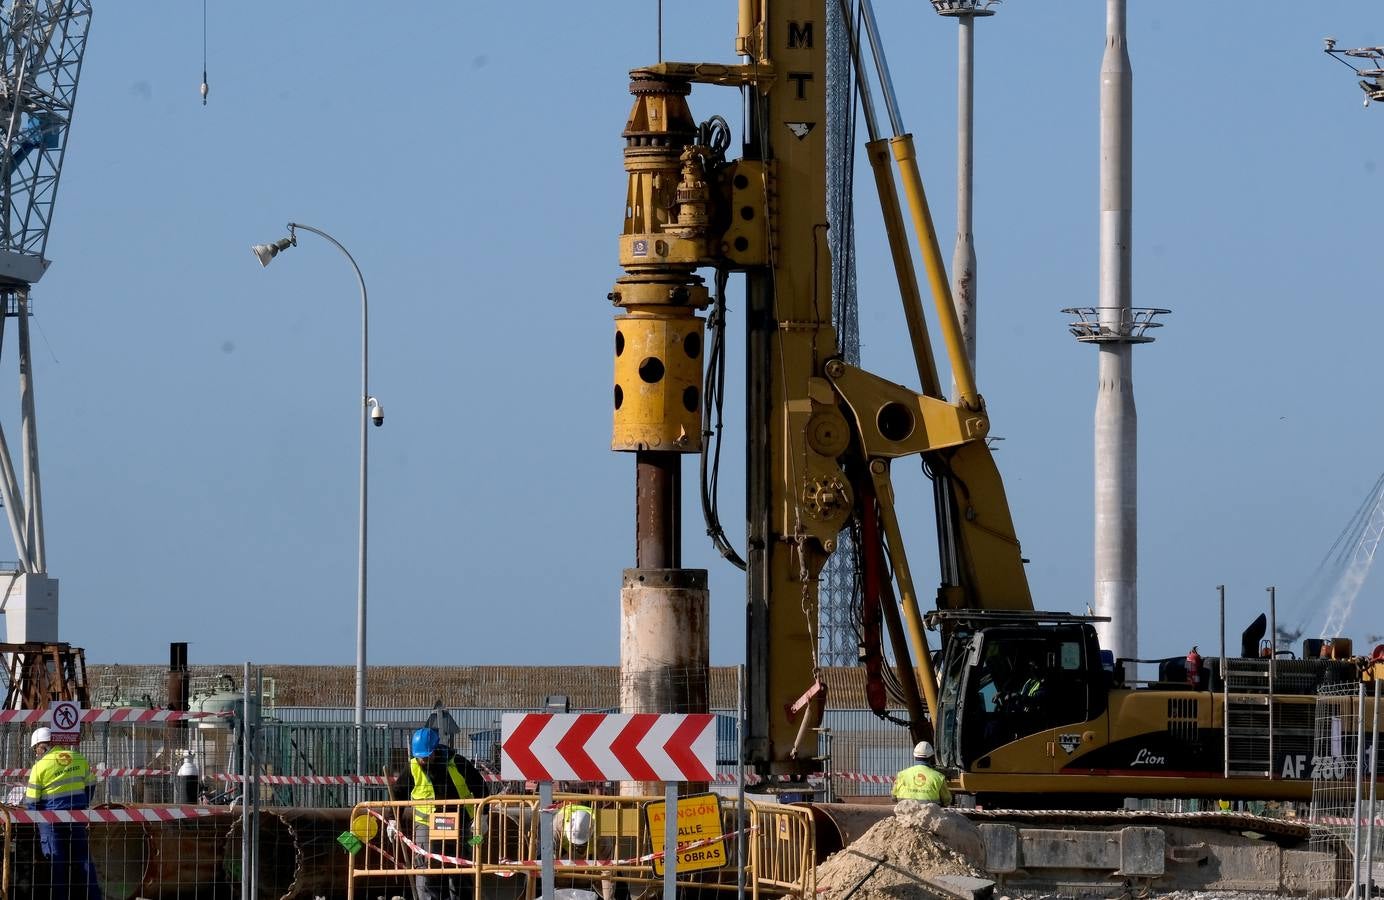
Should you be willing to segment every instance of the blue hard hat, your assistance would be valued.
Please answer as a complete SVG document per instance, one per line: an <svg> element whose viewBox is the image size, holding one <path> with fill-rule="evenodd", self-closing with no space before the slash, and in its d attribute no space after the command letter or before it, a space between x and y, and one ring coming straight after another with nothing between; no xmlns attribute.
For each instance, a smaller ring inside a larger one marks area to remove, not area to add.
<svg viewBox="0 0 1384 900"><path fill-rule="evenodd" d="M439 732L435 728L425 727L416 730L413 734L411 740L411 755L416 758L425 758L432 754L440 742Z"/></svg>

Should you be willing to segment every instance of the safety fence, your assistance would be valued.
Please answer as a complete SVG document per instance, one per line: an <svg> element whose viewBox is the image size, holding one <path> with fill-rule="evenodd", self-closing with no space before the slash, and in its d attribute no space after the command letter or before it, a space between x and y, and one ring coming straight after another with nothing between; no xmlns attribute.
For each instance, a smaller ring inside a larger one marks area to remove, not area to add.
<svg viewBox="0 0 1384 900"><path fill-rule="evenodd" d="M244 724L237 716L179 716L160 720L110 718L83 724L76 749L89 761L98 780L94 802L116 804L185 803L228 804L244 797L246 780L253 780L260 804L277 806L347 808L362 800L387 796L389 780L385 773L406 768L408 739L415 725L357 728L353 725L264 722L252 724L251 766L245 764ZM0 720L0 802L21 805L28 772L34 758L29 746L33 723ZM363 740L362 757L366 774L356 773L356 744L358 731ZM196 772L191 783L178 772Z"/></svg>
<svg viewBox="0 0 1384 900"><path fill-rule="evenodd" d="M538 891L541 872L541 810L537 796L498 795L480 799L426 803L427 824L410 814L417 803L387 801L361 804L352 809L348 897L403 894L410 881L423 878L442 890L454 885L478 898L501 891L510 896L533 898ZM751 898L789 896L807 900L815 896L815 839L811 814L804 808L746 802L743 809L731 799L711 796L698 801L702 818L695 828L680 827L675 874L679 885L707 890L738 891L739 861L744 858L744 890ZM662 798L559 794L554 799L553 853L557 887L588 886L604 882L649 885L662 884L662 824L650 827L647 805L660 803Z"/></svg>
<svg viewBox="0 0 1384 900"><path fill-rule="evenodd" d="M1381 895L1380 883L1384 881L1384 800L1377 781L1384 776L1377 753L1381 713L1380 676L1384 676L1384 663L1376 664L1374 682L1326 683L1318 690L1311 764L1312 789L1310 846L1323 861L1312 875L1320 896L1369 898Z"/></svg>
<svg viewBox="0 0 1384 900"><path fill-rule="evenodd" d="M346 855L337 840L347 824L346 810L260 810L251 825L252 842L246 840L243 811L226 807L168 806L39 812L0 806L4 859L0 896L22 900L26 898L88 897L93 884L107 900L190 898L221 900L238 895L247 871L256 873L250 879L261 898L344 898L347 892ZM252 846L253 869L245 866L246 846Z"/></svg>
<svg viewBox="0 0 1384 900"><path fill-rule="evenodd" d="M217 715L125 708L87 711L77 748L88 760L99 779L94 801L108 804L199 803L214 805L238 802L246 793L245 784L253 774L254 794L262 805L313 808L349 808L356 803L387 798L389 776L407 768L409 736L425 719L427 710L409 711L418 718L370 724L362 728L344 722L251 719L253 765L245 766L245 721L236 714ZM818 755L829 774L805 784L796 799L823 799L887 793L894 773L909 763L911 745L905 732L860 711L828 711ZM28 739L47 711L0 711L0 801L20 806L32 754ZM449 737L457 750L474 760L498 790L502 787L497 774L499 730L490 728L500 710L456 710L461 729ZM735 717L722 712L718 720L716 786L725 789L737 784L737 738ZM190 759L197 773L191 784L177 774ZM356 742L362 740L361 769L357 772ZM522 783L504 786L523 791Z"/></svg>

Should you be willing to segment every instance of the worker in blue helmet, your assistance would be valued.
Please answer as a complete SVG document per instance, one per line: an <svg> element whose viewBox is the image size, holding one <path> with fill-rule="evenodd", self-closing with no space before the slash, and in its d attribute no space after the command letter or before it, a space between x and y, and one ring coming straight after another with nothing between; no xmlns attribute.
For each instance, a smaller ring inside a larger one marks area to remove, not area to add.
<svg viewBox="0 0 1384 900"><path fill-rule="evenodd" d="M411 737L409 766L394 783L390 794L394 800L413 800L414 842L418 847L427 849L436 856L465 857L469 848L463 839L437 839L433 833L434 816L459 814L452 824L460 835L467 834L466 819L458 805L445 805L439 810L436 804L418 801L440 801L464 799L483 796L484 780L474 765L441 742L439 732L430 726L416 729ZM416 900L461 900L463 886L460 876L420 876L416 877ZM456 867L431 856L414 862L416 868Z"/></svg>

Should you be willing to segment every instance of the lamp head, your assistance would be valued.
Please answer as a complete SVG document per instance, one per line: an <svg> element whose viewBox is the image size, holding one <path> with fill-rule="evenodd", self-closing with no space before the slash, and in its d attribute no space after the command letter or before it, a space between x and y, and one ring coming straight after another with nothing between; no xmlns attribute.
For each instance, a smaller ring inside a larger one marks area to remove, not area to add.
<svg viewBox="0 0 1384 900"><path fill-rule="evenodd" d="M296 244L296 236L292 235L269 244L256 244L252 246L252 251L263 267L267 266L272 259L282 251Z"/></svg>

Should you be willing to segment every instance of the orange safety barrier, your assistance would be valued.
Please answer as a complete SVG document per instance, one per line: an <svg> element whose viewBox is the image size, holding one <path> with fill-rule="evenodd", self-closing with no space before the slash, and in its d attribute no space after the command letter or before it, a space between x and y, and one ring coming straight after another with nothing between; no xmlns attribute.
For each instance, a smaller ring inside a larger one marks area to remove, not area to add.
<svg viewBox="0 0 1384 900"><path fill-rule="evenodd" d="M357 884L371 897L386 886L401 889L414 877L455 878L479 900L485 885L498 879L525 878L524 898L537 895L542 867L540 847L541 810L536 795L499 795L481 799L442 801L383 801L362 803L353 808L351 831L360 844L350 856L348 898L354 900ZM555 871L560 888L609 881L661 884L662 828L649 829L644 805L663 798L557 794L553 803ZM812 817L806 808L747 802L743 818L746 894L752 897L794 897L809 900L815 896L815 836ZM743 819L733 798L716 798L721 835L686 836L679 842L678 885L724 891L737 891L737 836ZM427 842L416 840L411 811L418 805L432 806L432 823ZM714 862L718 867L691 871L692 866Z"/></svg>

